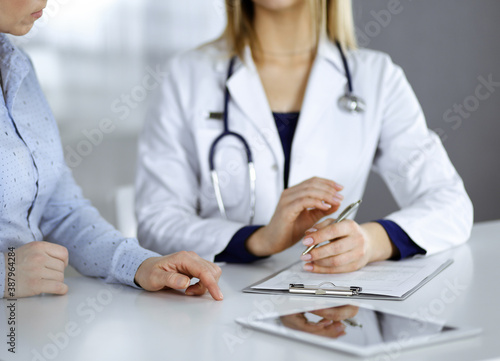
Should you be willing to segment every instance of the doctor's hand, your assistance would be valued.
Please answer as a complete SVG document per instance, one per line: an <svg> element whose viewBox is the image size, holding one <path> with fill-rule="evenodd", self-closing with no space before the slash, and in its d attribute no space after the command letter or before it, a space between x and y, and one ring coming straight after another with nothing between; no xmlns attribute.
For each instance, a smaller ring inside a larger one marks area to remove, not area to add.
<svg viewBox="0 0 500 361"><path fill-rule="evenodd" d="M36 241L24 245L14 250L14 257L8 252L4 252L5 260L5 286L4 297L17 298L38 295L42 293L57 294L61 295L67 293L68 287L64 282L64 271L68 263L68 252L66 248L60 245L42 241Z"/></svg>
<svg viewBox="0 0 500 361"><path fill-rule="evenodd" d="M372 262L385 260L390 258L398 253L397 249L390 240L384 228L378 223L372 222L360 225L354 221L347 219L335 224L333 219L328 219L314 226L317 231L311 232L307 232L302 243L306 246L322 243L329 240L331 242L316 248L305 255L301 256L302 260L307 262L304 266L304 270L318 273L342 273L355 271L360 269L367 264Z"/></svg>
<svg viewBox="0 0 500 361"><path fill-rule="evenodd" d="M191 296L199 296L205 294L207 290L215 300L222 300L223 296L218 284L221 273L220 267L211 262L207 261L203 259L193 252L183 251L162 257L154 257L146 259L139 267L135 276L135 282L144 289L150 291L156 291L170 288L179 290L184 289L186 290L185 294ZM193 276L201 280L195 284L190 285L190 281Z"/></svg>
<svg viewBox="0 0 500 361"><path fill-rule="evenodd" d="M335 182L330 180L314 177L283 191L277 206L275 212L268 225L259 229L247 239L246 246L249 252L257 256L268 256L283 251L298 242L303 236L305 231L311 227L322 218L335 212L339 207L343 197L339 192L344 188Z"/></svg>
<svg viewBox="0 0 500 361"><path fill-rule="evenodd" d="M318 322L310 322L306 317L304 313L297 313L299 314L294 314L282 316L280 318L281 323L286 327L292 329L297 330L316 335L332 338L337 338L346 334L345 331L345 326L342 322L338 321L332 321L325 319L323 319Z"/></svg>
<svg viewBox="0 0 500 361"><path fill-rule="evenodd" d="M346 326L341 321L352 318L358 314L359 307L351 305L345 305L313 311L309 311L314 314L323 318L317 322L310 322L304 313L293 314L280 317L281 322L285 327L331 338L337 338L346 334L345 330Z"/></svg>

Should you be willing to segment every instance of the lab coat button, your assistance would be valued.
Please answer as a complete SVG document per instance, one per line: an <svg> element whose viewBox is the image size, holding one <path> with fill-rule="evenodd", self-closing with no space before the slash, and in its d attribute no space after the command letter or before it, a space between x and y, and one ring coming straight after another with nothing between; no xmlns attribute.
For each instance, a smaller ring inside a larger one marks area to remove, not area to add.
<svg viewBox="0 0 500 361"><path fill-rule="evenodd" d="M276 172L278 171L278 167L275 163L272 167L272 170Z"/></svg>

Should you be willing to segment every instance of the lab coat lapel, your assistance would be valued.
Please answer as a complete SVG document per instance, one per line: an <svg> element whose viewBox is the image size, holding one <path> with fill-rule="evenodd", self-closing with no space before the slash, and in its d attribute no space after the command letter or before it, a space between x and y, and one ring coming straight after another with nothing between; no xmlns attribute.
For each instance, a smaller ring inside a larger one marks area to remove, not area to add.
<svg viewBox="0 0 500 361"><path fill-rule="evenodd" d="M335 45L327 40L322 40L319 44L317 55L310 74L308 83L296 132L294 138L294 145L303 141L310 140L316 129L315 125L325 120L323 116L327 108L332 106L336 106L339 96L344 92L347 82L339 52ZM334 121L334 119L329 119L325 121Z"/></svg>
<svg viewBox="0 0 500 361"><path fill-rule="evenodd" d="M229 115L229 126L231 130L231 121L235 121L234 117L230 117L233 113L231 108L235 106L246 116L271 150L275 158L276 164L282 172L283 171L284 157L280 139L268 101L258 73L252 58L249 46L245 51L245 58L244 63L237 61L233 74L227 82L227 86L230 94ZM249 144L262 143L257 139L249 140ZM247 133L242 135L248 137Z"/></svg>

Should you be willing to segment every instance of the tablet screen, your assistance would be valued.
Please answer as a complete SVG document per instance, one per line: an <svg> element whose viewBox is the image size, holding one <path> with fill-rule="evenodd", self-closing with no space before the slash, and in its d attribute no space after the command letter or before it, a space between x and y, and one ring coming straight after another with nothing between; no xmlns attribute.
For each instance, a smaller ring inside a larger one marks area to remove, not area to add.
<svg viewBox="0 0 500 361"><path fill-rule="evenodd" d="M394 342L441 334L455 330L455 328L440 324L411 318L350 305L339 306L285 315L271 317L262 319L261 321L276 326L284 331L289 330L300 331L330 339L334 339L352 346L374 346Z"/></svg>

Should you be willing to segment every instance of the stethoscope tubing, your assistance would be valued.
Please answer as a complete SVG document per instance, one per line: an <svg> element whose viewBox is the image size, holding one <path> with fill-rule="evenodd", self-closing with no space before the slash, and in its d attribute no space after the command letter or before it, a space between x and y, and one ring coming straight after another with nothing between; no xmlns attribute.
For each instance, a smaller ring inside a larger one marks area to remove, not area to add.
<svg viewBox="0 0 500 361"><path fill-rule="evenodd" d="M252 224L255 214L256 192L256 173L251 150L249 145L243 136L235 132L229 130L228 112L230 96L227 84L233 72L234 65L236 61L237 57L233 56L230 60L227 73L224 94L223 127L222 133L215 139L211 145L209 153L209 167L213 186L220 214L226 220L227 216L222 196L221 187L217 171L215 165L215 154L217 145L226 137L233 136L243 145L247 157L250 194L250 224ZM366 106L363 100L353 95L353 85L351 72L345 55L340 43L336 41L345 71L345 75L347 79L347 86L346 93L338 99L339 106L349 112L364 112Z"/></svg>
<svg viewBox="0 0 500 361"><path fill-rule="evenodd" d="M223 201L219 178L215 166L215 153L218 143L223 139L230 136L235 137L244 147L247 157L249 184L251 197L250 202L250 219L249 224L253 223L255 213L256 191L256 174L251 150L249 145L243 136L235 132L229 131L228 116L228 111L230 95L227 85L227 81L231 77L236 59L236 56L233 56L230 61L227 74L226 81L224 99L223 124L223 131L213 142L210 148L209 155L209 167L217 203L221 215L224 219L228 219Z"/></svg>

